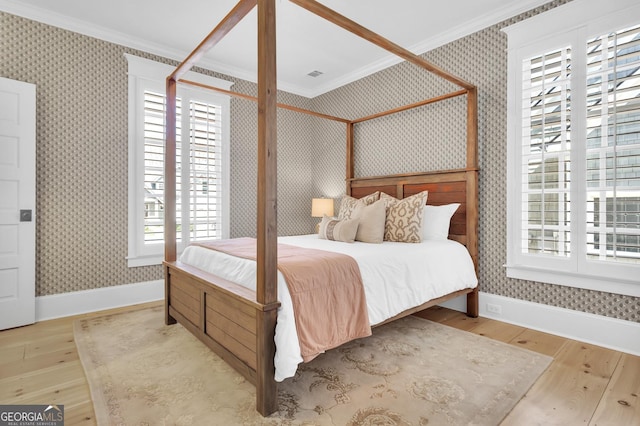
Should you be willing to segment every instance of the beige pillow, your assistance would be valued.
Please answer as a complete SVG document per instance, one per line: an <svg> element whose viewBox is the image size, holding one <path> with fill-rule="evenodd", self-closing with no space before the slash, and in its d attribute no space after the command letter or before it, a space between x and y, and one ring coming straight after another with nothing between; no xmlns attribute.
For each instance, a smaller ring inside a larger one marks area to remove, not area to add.
<svg viewBox="0 0 640 426"><path fill-rule="evenodd" d="M328 217L325 215L320 223L319 238L324 239L353 243L357 232L359 220L357 218L351 219L338 220L334 218Z"/></svg>
<svg viewBox="0 0 640 426"><path fill-rule="evenodd" d="M403 199L399 200L384 193L381 194L381 198L386 206L386 215L384 239L388 241L418 243L422 241L422 225L425 205L427 200L428 192L424 191Z"/></svg>
<svg viewBox="0 0 640 426"><path fill-rule="evenodd" d="M380 194L379 190L373 193L363 197L359 199L346 195L342 199L340 204L340 208L338 216L339 219L350 219L358 206L364 206L372 204L379 199Z"/></svg>
<svg viewBox="0 0 640 426"><path fill-rule="evenodd" d="M354 217L358 217L359 222L355 240L368 243L382 243L384 235L386 214L384 201L380 200L368 206L358 206L354 213Z"/></svg>

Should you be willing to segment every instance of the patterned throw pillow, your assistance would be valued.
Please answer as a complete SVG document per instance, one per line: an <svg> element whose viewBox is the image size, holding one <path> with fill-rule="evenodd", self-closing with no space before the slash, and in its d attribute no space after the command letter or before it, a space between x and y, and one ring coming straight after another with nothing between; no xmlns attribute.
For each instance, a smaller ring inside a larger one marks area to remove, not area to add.
<svg viewBox="0 0 640 426"><path fill-rule="evenodd" d="M384 240L389 241L399 242L418 243L422 241L422 226L424 211L424 207L427 201L428 192L425 191L400 200L381 192L380 199L385 201L387 215L386 216Z"/></svg>
<svg viewBox="0 0 640 426"><path fill-rule="evenodd" d="M355 239L359 222L358 218L351 219L339 220L330 217L324 216L320 224L319 235L318 233L319 238L324 239L353 243Z"/></svg>
<svg viewBox="0 0 640 426"><path fill-rule="evenodd" d="M349 219L352 217L358 206L366 206L372 204L379 199L380 194L379 190L373 193L363 197L359 199L346 195L342 199L340 204L340 208L338 216L339 219Z"/></svg>

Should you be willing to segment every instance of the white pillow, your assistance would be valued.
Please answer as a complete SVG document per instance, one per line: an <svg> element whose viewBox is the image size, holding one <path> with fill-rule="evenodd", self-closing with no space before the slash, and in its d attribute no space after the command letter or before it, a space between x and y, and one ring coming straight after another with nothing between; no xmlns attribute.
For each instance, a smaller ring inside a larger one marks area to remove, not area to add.
<svg viewBox="0 0 640 426"><path fill-rule="evenodd" d="M422 239L425 240L443 240L448 238L451 218L460 205L459 203L436 206L430 205L425 205L423 218Z"/></svg>

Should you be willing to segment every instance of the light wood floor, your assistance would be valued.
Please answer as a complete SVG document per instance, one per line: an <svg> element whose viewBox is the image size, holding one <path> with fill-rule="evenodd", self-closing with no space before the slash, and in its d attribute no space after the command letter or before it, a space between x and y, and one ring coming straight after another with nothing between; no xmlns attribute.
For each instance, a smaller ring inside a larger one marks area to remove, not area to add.
<svg viewBox="0 0 640 426"><path fill-rule="evenodd" d="M501 425L608 425L623 426L640 425L640 357L627 354L484 318L471 319L458 312L436 307L423 312L419 316L444 324L551 356L555 360ZM33 325L0 332L0 404L64 404L66 425L96 424L88 386L74 342L72 324L79 317L98 316L106 312L97 313L42 322ZM124 308L107 312L131 309Z"/></svg>

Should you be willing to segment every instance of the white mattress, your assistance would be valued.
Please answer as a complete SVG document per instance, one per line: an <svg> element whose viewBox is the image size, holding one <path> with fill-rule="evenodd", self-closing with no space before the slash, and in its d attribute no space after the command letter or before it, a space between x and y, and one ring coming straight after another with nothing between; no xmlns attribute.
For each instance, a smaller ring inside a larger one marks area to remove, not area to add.
<svg viewBox="0 0 640 426"><path fill-rule="evenodd" d="M346 243L320 239L316 234L278 238L280 243L337 252L349 255L355 259L359 265L364 285L370 323L374 325L396 315L405 310L458 290L476 287L477 279L472 260L464 246L452 240L426 241L418 244L386 242L381 244L355 243ZM275 379L281 381L295 374L298 364L302 362L291 300L282 274L278 272L278 297L281 303L278 313L275 337L276 347L275 366L276 370ZM254 261L235 257L197 246L188 246L179 259L183 262L255 290L256 286L256 269Z"/></svg>

